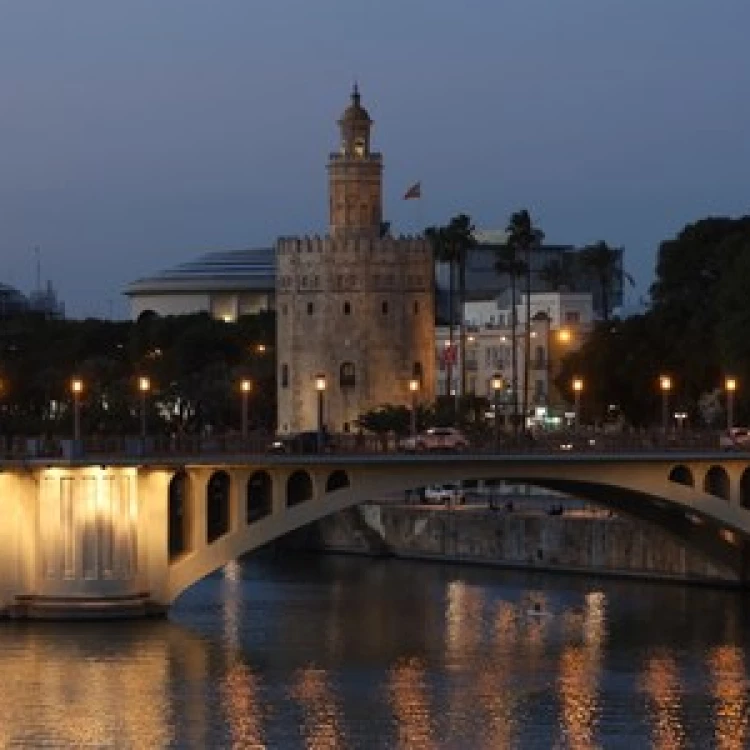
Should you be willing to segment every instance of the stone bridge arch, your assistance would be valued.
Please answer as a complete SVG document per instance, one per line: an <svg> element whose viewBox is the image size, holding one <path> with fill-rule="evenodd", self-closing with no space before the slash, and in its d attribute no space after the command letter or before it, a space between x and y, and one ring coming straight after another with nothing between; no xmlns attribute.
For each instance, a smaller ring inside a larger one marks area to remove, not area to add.
<svg viewBox="0 0 750 750"><path fill-rule="evenodd" d="M750 537L750 469L747 464L729 467L715 460L675 460L667 456L649 460L625 457L577 456L566 460L529 456L493 458L454 455L374 458L306 457L285 461L281 466L257 467L250 476L265 471L271 481L272 512L249 523L249 511L208 549L197 549L173 561L170 567L166 604L174 600L185 587L234 558L304 525L377 496L460 479L499 479L527 483L575 496L627 516L658 525L685 543L697 548L720 565L739 571L743 566L745 541Z"/></svg>

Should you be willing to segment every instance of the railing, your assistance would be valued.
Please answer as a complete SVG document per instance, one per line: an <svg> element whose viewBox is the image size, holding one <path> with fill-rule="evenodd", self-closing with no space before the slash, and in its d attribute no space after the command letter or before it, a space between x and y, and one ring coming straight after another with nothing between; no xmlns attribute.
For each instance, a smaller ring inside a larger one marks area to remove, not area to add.
<svg viewBox="0 0 750 750"><path fill-rule="evenodd" d="M315 432L278 438L258 432L245 437L238 434L154 436L141 437L123 436L88 436L79 441L63 438L0 438L0 460L52 459L151 458L169 457L174 458L213 455L273 454L278 453L302 455L322 452L328 454L406 454L395 434L379 435L350 434L326 435L319 452ZM513 435L501 432L496 443L493 436L486 436L473 441L463 452L474 454L551 454L555 455L678 452L714 452L720 450L718 433L709 431L681 431L664 434L660 431L614 434L582 430L578 432L559 432Z"/></svg>

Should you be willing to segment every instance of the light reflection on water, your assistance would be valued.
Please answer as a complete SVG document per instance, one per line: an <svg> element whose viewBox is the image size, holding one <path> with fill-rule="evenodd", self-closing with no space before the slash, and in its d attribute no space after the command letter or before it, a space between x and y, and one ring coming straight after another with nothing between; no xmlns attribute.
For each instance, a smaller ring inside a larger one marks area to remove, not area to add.
<svg viewBox="0 0 750 750"><path fill-rule="evenodd" d="M742 748L750 742L747 649L748 620L742 594L695 588L523 574L489 569L348 558L250 559L232 565L188 591L165 622L98 624L4 623L0 625L0 747L233 748L487 748L663 748Z"/></svg>

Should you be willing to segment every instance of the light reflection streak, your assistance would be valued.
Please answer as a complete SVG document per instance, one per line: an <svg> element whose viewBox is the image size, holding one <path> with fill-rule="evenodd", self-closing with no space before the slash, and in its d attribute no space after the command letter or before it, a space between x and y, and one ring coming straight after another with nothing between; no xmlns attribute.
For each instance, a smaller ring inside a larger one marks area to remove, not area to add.
<svg viewBox="0 0 750 750"><path fill-rule="evenodd" d="M686 745L686 734L680 718L681 708L681 690L679 673L674 658L664 652L650 657L645 665L644 688L651 702L653 711L653 720L652 733L653 747L659 750L678 750Z"/></svg>
<svg viewBox="0 0 750 750"><path fill-rule="evenodd" d="M242 567L236 559L226 564L223 569L223 587L225 592L223 609L224 617L224 628L225 640L230 650L235 651L239 648L240 614L240 607L242 599L241 585L242 575Z"/></svg>
<svg viewBox="0 0 750 750"><path fill-rule="evenodd" d="M260 750L266 748L263 730L263 718L259 694L259 680L247 666L238 661L229 666L221 684L221 689L232 739L232 747L238 750Z"/></svg>
<svg viewBox="0 0 750 750"><path fill-rule="evenodd" d="M434 731L432 726L430 705L427 693L424 664L415 657L397 662L391 670L389 675L390 689L390 696L397 723L398 735L398 747L404 750L431 750L438 747L433 737Z"/></svg>
<svg viewBox="0 0 750 750"><path fill-rule="evenodd" d="M346 739L342 724L341 712L338 706L335 694L328 684L326 672L317 668L309 667L299 672L291 696L299 702L304 712L304 731L307 747L313 750L327 750L347 747Z"/></svg>
<svg viewBox="0 0 750 750"><path fill-rule="evenodd" d="M586 595L582 620L577 621L584 643L578 646L570 645L563 650L560 662L559 688L565 736L571 748L583 750L599 747L595 737L600 710L598 694L601 668L602 653L605 640L605 596L599 592L592 592ZM569 629L574 621L570 617L564 625Z"/></svg>
<svg viewBox="0 0 750 750"><path fill-rule="evenodd" d="M708 664L713 680L713 694L716 701L716 724L715 728L716 746L720 750L731 750L735 748L747 746L748 732L748 704L747 695L748 685L743 650L735 646L720 646L709 652Z"/></svg>

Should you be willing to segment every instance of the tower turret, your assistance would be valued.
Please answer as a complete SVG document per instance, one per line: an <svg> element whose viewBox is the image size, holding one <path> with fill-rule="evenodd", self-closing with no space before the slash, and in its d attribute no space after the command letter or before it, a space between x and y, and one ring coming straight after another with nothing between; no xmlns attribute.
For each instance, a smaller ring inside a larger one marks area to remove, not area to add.
<svg viewBox="0 0 750 750"><path fill-rule="evenodd" d="M330 154L328 166L329 176L329 216L330 232L332 236L378 236L382 219L382 155L370 151L370 134L372 122L367 111L362 105L358 88L355 83L351 96L351 102L338 121L340 132L340 152Z"/></svg>

